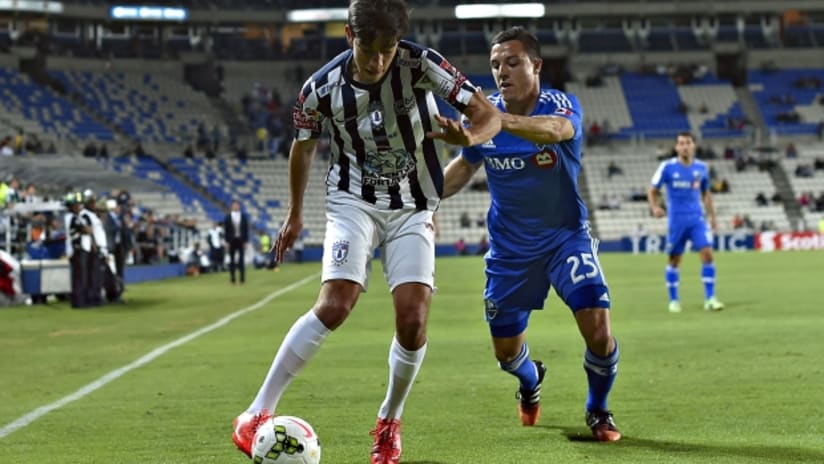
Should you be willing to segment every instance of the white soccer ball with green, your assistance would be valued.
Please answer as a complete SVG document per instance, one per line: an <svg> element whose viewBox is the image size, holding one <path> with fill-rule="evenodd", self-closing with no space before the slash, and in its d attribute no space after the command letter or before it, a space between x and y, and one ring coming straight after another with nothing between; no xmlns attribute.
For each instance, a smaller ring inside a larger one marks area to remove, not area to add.
<svg viewBox="0 0 824 464"><path fill-rule="evenodd" d="M321 456L321 446L317 435L311 425L303 419L292 416L276 416L262 424L256 433L252 449L252 463L257 464L319 464Z"/></svg>

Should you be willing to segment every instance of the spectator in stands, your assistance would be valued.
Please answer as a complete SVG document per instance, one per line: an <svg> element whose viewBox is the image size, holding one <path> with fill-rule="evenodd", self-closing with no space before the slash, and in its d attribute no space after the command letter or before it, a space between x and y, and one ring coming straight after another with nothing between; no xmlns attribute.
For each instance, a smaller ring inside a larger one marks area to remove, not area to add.
<svg viewBox="0 0 824 464"><path fill-rule="evenodd" d="M814 210L817 212L824 212L824 191L822 191L818 196L814 202L815 208Z"/></svg>
<svg viewBox="0 0 824 464"><path fill-rule="evenodd" d="M18 129L13 140L13 145L12 143L13 150L16 155L21 156L25 154L25 142L23 129Z"/></svg>
<svg viewBox="0 0 824 464"><path fill-rule="evenodd" d="M143 148L142 143L138 142L135 147L134 150L134 155L139 158L142 158L147 156L147 152L146 154L144 147Z"/></svg>
<svg viewBox="0 0 824 464"><path fill-rule="evenodd" d="M814 176L814 171L811 165L805 164L797 164L795 171L795 176L802 178L810 178Z"/></svg>
<svg viewBox="0 0 824 464"><path fill-rule="evenodd" d="M462 256L468 254L467 246L464 237L460 237L456 242L455 245L455 249L457 254Z"/></svg>
<svg viewBox="0 0 824 464"><path fill-rule="evenodd" d="M245 249L249 241L249 226L248 217L245 213L241 211L241 206L239 200L233 200L231 204L231 209L225 216L223 225L225 236L226 245L229 257L229 263L230 281L233 285L236 283L235 272L237 268L239 274L239 280L241 285L245 283Z"/></svg>
<svg viewBox="0 0 824 464"><path fill-rule="evenodd" d="M809 196L807 192L801 192L798 199L799 203L799 206L803 208L808 207L810 204L810 194Z"/></svg>
<svg viewBox="0 0 824 464"><path fill-rule="evenodd" d="M25 151L30 154L44 154L44 148L42 142L37 135L32 133L27 136L25 140Z"/></svg>
<svg viewBox="0 0 824 464"><path fill-rule="evenodd" d="M212 129L211 134L211 143L212 149L216 154L219 153L220 146L222 138L222 133L221 129L219 125L215 124Z"/></svg>
<svg viewBox="0 0 824 464"><path fill-rule="evenodd" d="M21 201L20 188L20 181L16 176L9 174L6 179L0 186L0 209L5 209Z"/></svg>
<svg viewBox="0 0 824 464"><path fill-rule="evenodd" d="M630 189L629 200L635 202L646 202L647 200L646 192L640 187Z"/></svg>
<svg viewBox="0 0 824 464"><path fill-rule="evenodd" d="M738 229L743 228L743 218L740 214L735 214L731 220L731 224L733 229Z"/></svg>
<svg viewBox="0 0 824 464"><path fill-rule="evenodd" d="M155 264L160 261L159 244L159 239L156 227L146 216L140 216L136 228L136 252L138 256L137 261L142 264Z"/></svg>
<svg viewBox="0 0 824 464"><path fill-rule="evenodd" d="M98 150L97 157L98 160L102 160L107 163L109 159L109 154L107 146L105 143L101 143Z"/></svg>
<svg viewBox="0 0 824 464"><path fill-rule="evenodd" d="M818 123L817 130L818 138L820 141L824 140L824 119ZM821 103L822 101L822 105L824 105L824 96L822 96Z"/></svg>
<svg viewBox="0 0 824 464"><path fill-rule="evenodd" d="M485 227L486 225L486 216L484 212L478 212L478 215L476 216L475 225L478 227Z"/></svg>
<svg viewBox="0 0 824 464"><path fill-rule="evenodd" d="M587 144L591 146L597 145L601 142L602 138L602 128L597 121L592 121L587 128Z"/></svg>
<svg viewBox="0 0 824 464"><path fill-rule="evenodd" d="M767 206L769 202L766 196L763 192L758 192L755 198L755 203L756 201L757 206Z"/></svg>
<svg viewBox="0 0 824 464"><path fill-rule="evenodd" d="M11 137L5 137L0 143L0 156L14 156L14 151L11 145Z"/></svg>
<svg viewBox="0 0 824 464"><path fill-rule="evenodd" d="M783 197L781 193L779 192L774 192L774 193L771 197L771 201L774 203L782 203L783 201Z"/></svg>
<svg viewBox="0 0 824 464"><path fill-rule="evenodd" d="M786 147L785 152L785 156L789 159L793 159L798 157L798 152L796 147L794 143L790 142Z"/></svg>
<svg viewBox="0 0 824 464"><path fill-rule="evenodd" d="M37 189L35 184L30 182L26 186L21 195L21 201L25 203L37 203L43 200L37 195Z"/></svg>
<svg viewBox="0 0 824 464"><path fill-rule="evenodd" d="M468 212L467 211L463 211L460 216L459 221L460 227L463 228L470 228L471 226L471 219Z"/></svg>
<svg viewBox="0 0 824 464"><path fill-rule="evenodd" d="M488 238L486 234L483 234L479 242L478 248L476 254L480 255L484 255L489 249L489 242Z"/></svg>
<svg viewBox="0 0 824 464"><path fill-rule="evenodd" d="M96 146L91 142L87 143L83 151L83 156L89 158L97 158L98 154L98 150Z"/></svg>
<svg viewBox="0 0 824 464"><path fill-rule="evenodd" d="M816 157L813 162L813 166L814 170L824 170L824 158L818 157Z"/></svg>
<svg viewBox="0 0 824 464"><path fill-rule="evenodd" d="M729 182L725 177L721 179L717 179L713 181L711 185L711 189L713 193L729 193L730 189Z"/></svg>
<svg viewBox="0 0 824 464"><path fill-rule="evenodd" d="M623 171L621 167L613 160L612 159L609 163L607 170L607 174L610 179L615 175L622 175Z"/></svg>
<svg viewBox="0 0 824 464"><path fill-rule="evenodd" d="M183 154L184 158L191 159L195 158L194 157L194 150L191 144L187 144L184 150Z"/></svg>

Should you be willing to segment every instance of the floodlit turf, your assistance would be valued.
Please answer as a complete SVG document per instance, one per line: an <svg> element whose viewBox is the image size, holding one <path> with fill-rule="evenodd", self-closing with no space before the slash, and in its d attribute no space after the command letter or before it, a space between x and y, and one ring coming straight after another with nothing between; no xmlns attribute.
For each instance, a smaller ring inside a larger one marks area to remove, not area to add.
<svg viewBox="0 0 824 464"><path fill-rule="evenodd" d="M770 253L718 254L718 297L728 305L721 313L705 313L697 254L685 255L681 278L683 314L669 314L663 278L664 256L608 254L601 257L612 290L614 331L621 345L621 365L610 403L625 439L612 445L592 442L582 419L586 380L582 368L583 345L570 314L553 295L546 309L533 315L529 336L533 356L546 362L549 370L544 389L542 417L537 428L520 427L516 409L516 380L497 369L482 316L481 292L484 280L480 257L439 259L427 358L404 412L404 464L683 463L824 463L824 422L819 411L824 400L824 314L818 301L824 270L824 253ZM286 330L315 301L318 279L310 282L157 357L0 439L0 463L247 463L230 442L231 420L250 403ZM0 309L0 428L60 399L157 349L254 303L277 290L319 271L318 264L284 265L282 272L252 271L245 286L231 287L224 273L131 286L127 305L74 312L64 304ZM387 351L392 335L392 310L378 262L369 289L346 324L333 335L283 398L279 413L302 416L315 426L323 446L323 464L367 463L371 428L385 389Z"/></svg>

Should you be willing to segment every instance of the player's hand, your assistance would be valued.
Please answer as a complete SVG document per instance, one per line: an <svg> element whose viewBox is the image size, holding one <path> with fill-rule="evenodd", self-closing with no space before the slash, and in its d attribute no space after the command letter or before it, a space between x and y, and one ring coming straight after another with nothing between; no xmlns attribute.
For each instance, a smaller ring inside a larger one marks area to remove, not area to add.
<svg viewBox="0 0 824 464"><path fill-rule="evenodd" d="M656 206L652 208L652 212L654 216L654 217L659 218L664 217L666 214L665 210L661 207L660 206Z"/></svg>
<svg viewBox="0 0 824 464"><path fill-rule="evenodd" d="M272 247L271 251L275 254L278 262L283 262L284 254L290 249L291 249L301 232L303 227L302 220L299 214L292 214L291 211L286 220L283 224L279 232L276 240Z"/></svg>
<svg viewBox="0 0 824 464"><path fill-rule="evenodd" d="M450 144L464 146L469 146L473 145L471 134L467 129L460 121L447 118L440 115L435 115L435 118L441 130L440 132L435 131L426 133L426 137L442 140Z"/></svg>

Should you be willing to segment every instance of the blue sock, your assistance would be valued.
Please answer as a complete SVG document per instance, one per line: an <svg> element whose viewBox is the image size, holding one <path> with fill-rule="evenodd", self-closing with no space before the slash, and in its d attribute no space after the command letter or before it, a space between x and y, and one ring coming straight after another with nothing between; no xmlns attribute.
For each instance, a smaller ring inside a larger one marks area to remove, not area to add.
<svg viewBox="0 0 824 464"><path fill-rule="evenodd" d="M591 411L598 410L607 411L607 398L617 374L619 358L619 351L616 339L614 351L605 357L601 357L593 353L587 348L584 358L584 368L586 372L588 380L588 395L586 403L586 410Z"/></svg>
<svg viewBox="0 0 824 464"><path fill-rule="evenodd" d="M538 375L534 364L529 357L529 349L525 342L521 351L517 357L508 363L498 362L501 369L513 375L519 379L521 387L526 390L532 390L537 386L538 380Z"/></svg>
<svg viewBox="0 0 824 464"><path fill-rule="evenodd" d="M669 293L670 301L678 301L679 269L668 264L666 268L665 277L666 282Z"/></svg>
<svg viewBox="0 0 824 464"><path fill-rule="evenodd" d="M713 262L703 264L702 269L702 280L704 284L705 291L705 295L706 299L711 299L714 295L715 280L716 270Z"/></svg>

